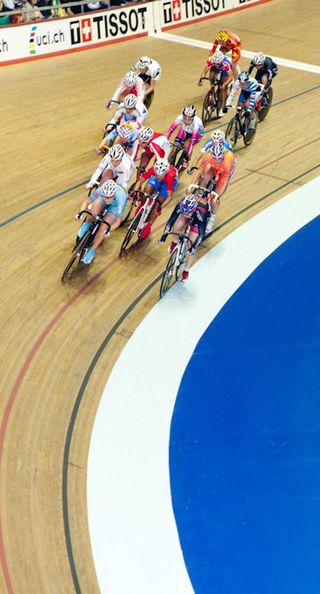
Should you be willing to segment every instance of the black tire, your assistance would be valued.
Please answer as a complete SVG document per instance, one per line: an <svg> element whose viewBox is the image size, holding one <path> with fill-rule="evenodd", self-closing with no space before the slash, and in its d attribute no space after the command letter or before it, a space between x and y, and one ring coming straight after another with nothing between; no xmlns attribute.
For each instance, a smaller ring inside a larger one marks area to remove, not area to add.
<svg viewBox="0 0 320 594"><path fill-rule="evenodd" d="M176 280L179 281L181 280L183 270L185 269L187 251L188 243L185 239L182 246L180 246L180 250L179 263L176 269Z"/></svg>
<svg viewBox="0 0 320 594"><path fill-rule="evenodd" d="M177 167L176 164L176 160L177 162L178 155L181 150L181 148L179 147L173 147L171 155L169 157L169 162L171 166Z"/></svg>
<svg viewBox="0 0 320 594"><path fill-rule="evenodd" d="M144 99L143 102L147 109L149 110L150 107L153 101L154 97L154 91L153 91L147 95Z"/></svg>
<svg viewBox="0 0 320 594"><path fill-rule="evenodd" d="M214 100L215 102L214 95L212 89L209 89L209 90L205 96L203 103L202 114L202 121L204 126L206 126L211 120L213 116L213 113L215 109L215 106L213 106Z"/></svg>
<svg viewBox="0 0 320 594"><path fill-rule="evenodd" d="M216 109L216 114L218 118L220 109L222 109L222 98L221 85L217 83L215 85Z"/></svg>
<svg viewBox="0 0 320 594"><path fill-rule="evenodd" d="M123 217L120 226L122 226L129 220L133 210L137 205L138 203L137 199L131 199L131 194L136 184L136 182L135 182L129 187L128 192L128 197L124 211Z"/></svg>
<svg viewBox="0 0 320 594"><path fill-rule="evenodd" d="M174 284L176 280L175 269L175 265L178 246L171 253L165 269L162 278L160 288L160 298L162 298L169 288Z"/></svg>
<svg viewBox="0 0 320 594"><path fill-rule="evenodd" d="M238 125L236 119L236 117L233 117L229 122L227 126L225 137L226 139L232 147L233 149L236 146L239 134L238 129Z"/></svg>
<svg viewBox="0 0 320 594"><path fill-rule="evenodd" d="M266 105L262 107L260 111L258 113L258 118L259 122L263 121L266 117L271 107L272 102L273 98L273 90L270 86L265 96L266 104Z"/></svg>
<svg viewBox="0 0 320 594"><path fill-rule="evenodd" d="M71 278L71 276L74 271L78 266L84 254L85 250L88 246L90 242L91 236L91 230L89 229L80 241L75 240L77 241L72 251L72 255L65 269L61 278L61 281L64 282Z"/></svg>
<svg viewBox="0 0 320 594"><path fill-rule="evenodd" d="M245 146L250 146L252 143L254 139L256 132L256 127L251 129L249 128L250 120L246 115L243 124L244 128L244 132L243 137Z"/></svg>
<svg viewBox="0 0 320 594"><path fill-rule="evenodd" d="M181 172L181 168L187 157L185 150L182 150L182 151L179 157L175 166L179 175Z"/></svg>
<svg viewBox="0 0 320 594"><path fill-rule="evenodd" d="M133 220L131 224L130 224L124 239L121 245L120 252L119 256L122 257L124 254L136 231L141 219L143 212L141 209L137 214Z"/></svg>

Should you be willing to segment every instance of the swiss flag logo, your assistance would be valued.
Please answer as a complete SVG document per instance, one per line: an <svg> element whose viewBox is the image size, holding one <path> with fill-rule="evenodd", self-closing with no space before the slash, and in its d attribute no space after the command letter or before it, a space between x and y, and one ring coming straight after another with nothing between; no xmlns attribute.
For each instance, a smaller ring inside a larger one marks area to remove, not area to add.
<svg viewBox="0 0 320 594"><path fill-rule="evenodd" d="M87 18L82 20L81 21L81 28L82 42L88 42L92 40L92 36L91 23L89 18Z"/></svg>
<svg viewBox="0 0 320 594"><path fill-rule="evenodd" d="M173 21L177 21L181 20L181 0L172 0L172 5Z"/></svg>

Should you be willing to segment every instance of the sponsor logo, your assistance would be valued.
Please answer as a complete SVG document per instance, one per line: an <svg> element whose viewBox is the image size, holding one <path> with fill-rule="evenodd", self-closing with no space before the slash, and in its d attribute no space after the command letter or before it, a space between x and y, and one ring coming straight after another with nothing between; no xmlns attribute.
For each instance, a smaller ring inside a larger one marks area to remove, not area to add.
<svg viewBox="0 0 320 594"><path fill-rule="evenodd" d="M147 11L147 6L141 6L127 11L122 10L114 12L109 11L103 14L99 14L81 19L74 20L70 21L70 33L72 45L82 44L113 38L146 30L145 16ZM179 3L182 0L174 0Z"/></svg>
<svg viewBox="0 0 320 594"><path fill-rule="evenodd" d="M196 18L224 10L225 8L225 0L171 0L163 2L163 22L165 25L194 18ZM238 0L240 2L246 0Z"/></svg>
<svg viewBox="0 0 320 594"><path fill-rule="evenodd" d="M65 39L64 33L60 30L55 32L51 32L47 31L46 33L41 33L41 31L37 25L32 26L29 41L29 54L33 55L37 54L37 48L40 48L42 46L55 45L60 43L64 43ZM37 34L38 28L39 30Z"/></svg>
<svg viewBox="0 0 320 594"><path fill-rule="evenodd" d="M0 40L0 54L3 53L7 53L9 50L9 46L7 41L3 38L1 39Z"/></svg>

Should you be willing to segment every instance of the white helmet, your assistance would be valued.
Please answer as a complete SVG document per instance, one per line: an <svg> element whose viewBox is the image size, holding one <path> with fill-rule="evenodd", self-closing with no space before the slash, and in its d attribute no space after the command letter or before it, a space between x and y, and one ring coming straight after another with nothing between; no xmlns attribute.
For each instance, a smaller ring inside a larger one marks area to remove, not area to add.
<svg viewBox="0 0 320 594"><path fill-rule="evenodd" d="M211 135L211 140L215 143L219 142L223 142L225 139L225 133L221 130L217 129L216 131L215 129Z"/></svg>
<svg viewBox="0 0 320 594"><path fill-rule="evenodd" d="M165 175L168 171L170 166L168 161L165 159L161 159L157 160L154 166L154 170L157 175Z"/></svg>
<svg viewBox="0 0 320 594"><path fill-rule="evenodd" d="M195 105L189 105L185 106L182 112L182 115L188 118L194 118L196 114L196 108L193 106Z"/></svg>
<svg viewBox="0 0 320 594"><path fill-rule="evenodd" d="M180 212L187 215L193 213L197 209L198 203L196 197L192 194L186 194L182 200L179 205Z"/></svg>
<svg viewBox="0 0 320 594"><path fill-rule="evenodd" d="M238 79L239 80L241 84L242 83L248 82L250 77L249 73L247 71L243 71L239 74Z"/></svg>
<svg viewBox="0 0 320 594"><path fill-rule="evenodd" d="M130 138L132 134L132 130L126 125L122 125L118 127L118 135L126 141L128 141Z"/></svg>
<svg viewBox="0 0 320 594"><path fill-rule="evenodd" d="M124 102L125 108L130 109L132 109L136 107L137 100L137 96L131 93L132 94L129 94L125 97Z"/></svg>
<svg viewBox="0 0 320 594"><path fill-rule="evenodd" d="M224 54L220 51L216 51L212 56L211 60L213 64L220 65L222 62L224 58Z"/></svg>
<svg viewBox="0 0 320 594"><path fill-rule="evenodd" d="M134 87L137 82L138 78L138 76L135 72L131 71L128 71L124 77L124 82L127 87Z"/></svg>
<svg viewBox="0 0 320 594"><path fill-rule="evenodd" d="M123 148L120 144L116 144L112 146L109 152L109 153L111 160L121 160L123 157L125 153L125 152Z"/></svg>
<svg viewBox="0 0 320 594"><path fill-rule="evenodd" d="M215 158L218 159L222 159L225 154L227 149L226 148L223 142L219 142L214 144L210 151Z"/></svg>
<svg viewBox="0 0 320 594"><path fill-rule="evenodd" d="M114 180L111 179L107 181L101 186L101 190L103 197L108 198L106 197L111 197L115 196L117 189L117 185L114 181Z"/></svg>
<svg viewBox="0 0 320 594"><path fill-rule="evenodd" d="M152 139L154 132L154 131L152 128L148 127L144 128L143 128L139 134L139 139L141 143L147 143Z"/></svg>
<svg viewBox="0 0 320 594"><path fill-rule="evenodd" d="M141 56L137 63L136 67L139 69L143 70L148 68L151 62L150 58L146 56L143 56L142 58Z"/></svg>
<svg viewBox="0 0 320 594"><path fill-rule="evenodd" d="M260 53L255 54L252 61L254 65L259 66L264 64L266 57L263 53L259 52Z"/></svg>

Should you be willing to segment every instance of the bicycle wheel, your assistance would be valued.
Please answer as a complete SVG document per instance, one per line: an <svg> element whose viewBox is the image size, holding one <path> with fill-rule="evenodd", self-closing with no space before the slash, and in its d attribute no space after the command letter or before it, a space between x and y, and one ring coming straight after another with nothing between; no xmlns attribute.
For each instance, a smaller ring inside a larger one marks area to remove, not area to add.
<svg viewBox="0 0 320 594"><path fill-rule="evenodd" d="M72 255L65 269L61 278L61 281L64 282L69 279L74 271L78 266L84 253L90 242L91 238L91 230L89 229L85 234L81 240L78 243L77 240L72 252Z"/></svg>
<svg viewBox="0 0 320 594"><path fill-rule="evenodd" d="M143 214L143 210L141 209L137 214L133 220L131 224L130 224L124 239L121 245L120 252L119 256L122 257L124 254L126 249L131 241L131 240L136 233Z"/></svg>
<svg viewBox="0 0 320 594"><path fill-rule="evenodd" d="M126 203L122 220L120 224L120 226L122 226L128 221L133 210L138 204L138 200L136 197L132 198L131 199L131 194L134 188L135 184L135 181L130 187L128 190L128 198Z"/></svg>
<svg viewBox="0 0 320 594"><path fill-rule="evenodd" d="M215 106L217 118L218 116L219 118L219 112L221 108L222 110L222 96L221 87L220 83L216 83L215 86L216 108Z"/></svg>
<svg viewBox="0 0 320 594"><path fill-rule="evenodd" d="M206 126L211 120L215 106L215 100L214 93L212 89L210 89L205 96L203 103L202 114L202 121L204 126Z"/></svg>
<svg viewBox="0 0 320 594"><path fill-rule="evenodd" d="M236 117L233 117L228 124L226 131L225 137L227 141L231 144L232 148L235 148L239 136L238 123Z"/></svg>
<svg viewBox="0 0 320 594"><path fill-rule="evenodd" d="M258 113L258 118L259 122L263 121L266 117L271 107L272 102L273 98L273 90L270 86L267 92L262 98L262 105L261 109Z"/></svg>
<svg viewBox="0 0 320 594"><path fill-rule="evenodd" d="M243 135L244 142L245 146L249 146L252 144L254 137L256 133L256 128L250 128L250 118L246 115L244 115L243 123L242 124L244 132Z"/></svg>
<svg viewBox="0 0 320 594"><path fill-rule="evenodd" d="M153 101L154 97L154 91L152 91L152 92L145 96L143 102L147 109L149 110L150 107Z"/></svg>
<svg viewBox="0 0 320 594"><path fill-rule="evenodd" d="M160 298L162 298L169 288L174 284L176 280L175 269L177 254L178 246L171 253L165 269L162 278L160 288Z"/></svg>
<svg viewBox="0 0 320 594"><path fill-rule="evenodd" d="M174 147L172 150L171 155L169 155L169 159L168 160L170 165L177 167L176 164L177 159L178 155L181 150L181 148L179 147Z"/></svg>
<svg viewBox="0 0 320 594"><path fill-rule="evenodd" d="M182 171L187 167L185 166L183 170L182 168L187 160L187 163L189 159L186 152L183 149L179 157L175 166L179 175Z"/></svg>
<svg viewBox="0 0 320 594"><path fill-rule="evenodd" d="M182 273L185 268L187 251L187 241L186 238L183 242L182 246L180 245L179 263L176 269L176 280L180 281L182 276Z"/></svg>

